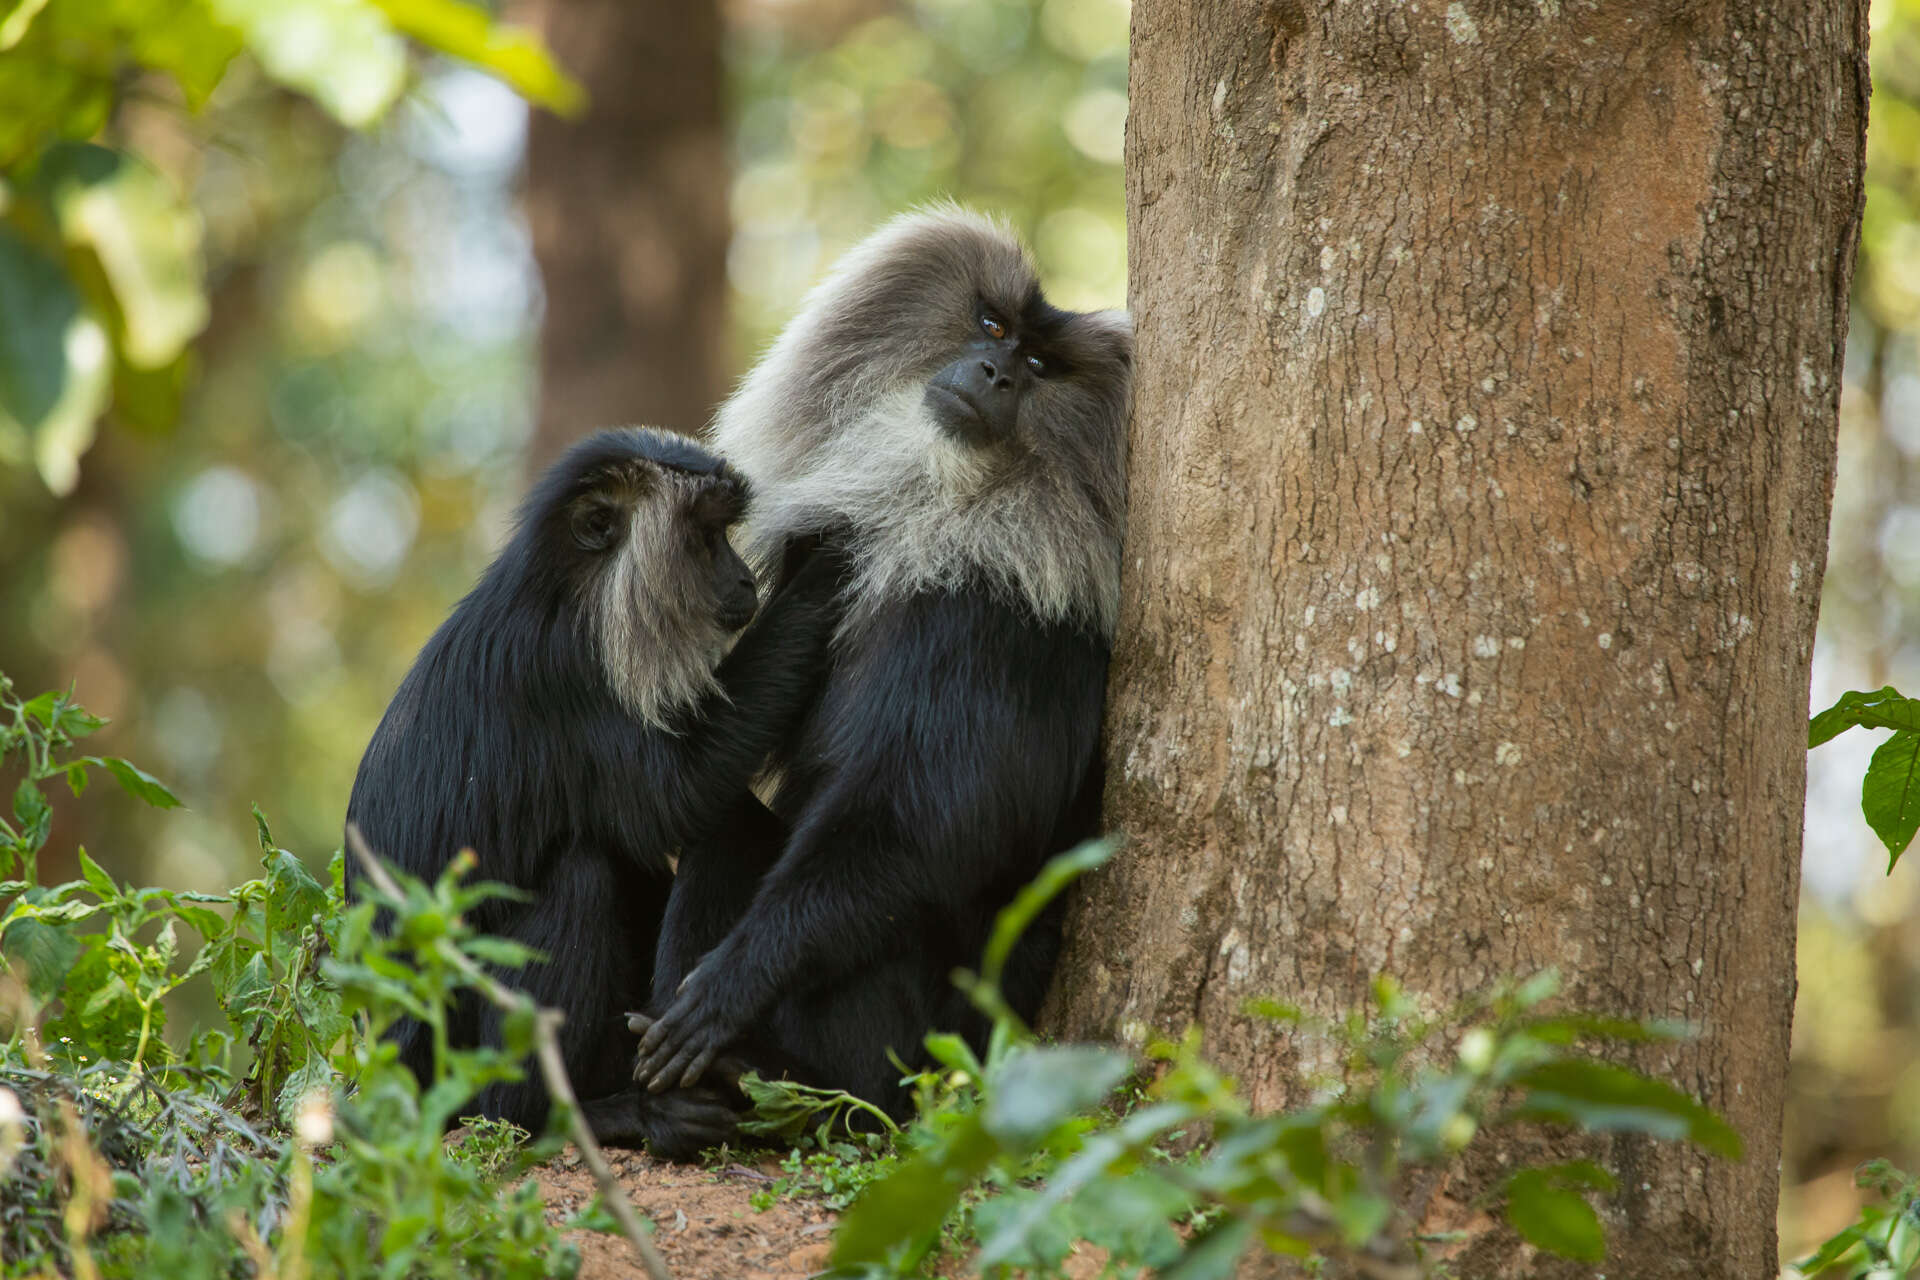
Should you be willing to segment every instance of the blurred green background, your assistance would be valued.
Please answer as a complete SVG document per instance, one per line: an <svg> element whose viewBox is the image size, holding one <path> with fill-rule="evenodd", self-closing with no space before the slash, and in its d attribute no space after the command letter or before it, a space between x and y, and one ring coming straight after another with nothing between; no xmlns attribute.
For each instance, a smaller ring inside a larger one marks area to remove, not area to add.
<svg viewBox="0 0 1920 1280"><path fill-rule="evenodd" d="M88 707L114 720L97 749L134 758L172 783L188 807L156 815L107 790L61 812L55 851L83 844L116 875L213 891L248 873L254 854L250 802L273 817L280 842L320 858L334 846L358 753L412 655L497 546L528 468L581 428L641 419L692 430L835 254L893 211L945 195L1003 214L1030 240L1054 300L1080 308L1123 302L1126 0L741 0L719 7L652 0L532 0L504 15L538 27L593 98L582 121L535 116L512 90L469 65L374 40L303 85L299 38L207 79L106 76L94 137L151 163L197 214L207 272L205 328L186 355L154 373L120 369L108 422L76 471L0 432L0 666L27 692L72 682ZM1839 473L1813 702L1889 682L1920 695L1920 0L1874 0L1869 188L1842 412ZM1890 877L1857 808L1859 778L1878 735L1849 733L1811 756L1800 975L1782 1215L1788 1252L1852 1217L1851 1168L1872 1154L1920 1165L1920 866L1911 858ZM71 0L54 0L15 49L7 27L40 4L0 0L0 113L49 95L21 71Z"/></svg>

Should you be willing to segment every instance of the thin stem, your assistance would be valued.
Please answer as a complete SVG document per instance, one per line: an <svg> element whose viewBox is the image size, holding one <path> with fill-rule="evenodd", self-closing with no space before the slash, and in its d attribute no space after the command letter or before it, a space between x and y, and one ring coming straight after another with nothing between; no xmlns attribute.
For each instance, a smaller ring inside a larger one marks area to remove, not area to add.
<svg viewBox="0 0 1920 1280"><path fill-rule="evenodd" d="M510 1013L532 1008L536 1055L551 1100L567 1107L572 1139L594 1177L605 1204L636 1251L650 1280L671 1280L671 1273L624 1193L586 1123L563 1062L556 1033L565 1016L558 1010L536 1007L530 998L505 986L444 938L433 941L436 952L500 1010ZM356 824L346 826L346 844L378 891L397 903L405 897L371 851Z"/></svg>

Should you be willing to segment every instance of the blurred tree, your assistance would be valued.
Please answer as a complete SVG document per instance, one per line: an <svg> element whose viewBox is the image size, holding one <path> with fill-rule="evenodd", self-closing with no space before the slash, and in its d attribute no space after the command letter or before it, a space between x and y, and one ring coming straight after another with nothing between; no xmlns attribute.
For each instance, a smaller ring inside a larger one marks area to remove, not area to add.
<svg viewBox="0 0 1920 1280"><path fill-rule="evenodd" d="M31 684L79 684L116 723L103 740L142 752L178 784L190 807L153 820L109 805L87 807L56 830L56 851L84 841L119 871L205 888L246 865L248 801L264 803L299 846L321 856L335 841L352 763L408 658L486 553L518 478L534 283L511 206L527 108L502 81L444 60L409 60L404 29L509 69L539 50L468 6L437 0L323 4L373 46L287 67L287 47L319 38L266 24L263 49L227 50L216 90L193 112L134 37L73 39L78 26L149 19L161 35L191 33L176 5L54 3L29 10L25 41L0 59L0 99L49 82L111 85L102 120L75 119L13 146L0 239L12 234L77 301L71 314L106 337L114 430L80 460L93 420L69 414L70 434L11 418L22 387L62 386L61 370L32 369L39 383L10 378L5 355L36 339L38 320L17 310L33 298L0 286L0 646L9 670ZM128 307L161 317L180 349L156 376L142 371ZM187 309L156 304L153 281L166 285L157 298L197 298L205 332L188 344ZM80 176L131 174L102 191L63 176L80 163ZM187 227L192 234L134 234L149 225ZM119 278L96 260L118 253ZM43 19L59 21L30 52ZM0 36L21 37L18 12Z"/></svg>
<svg viewBox="0 0 1920 1280"><path fill-rule="evenodd" d="M1195 22L1184 4L1153 0L1135 12L1128 188L1139 375L1133 419L1127 571L1112 686L1107 821L1132 843L1079 905L1062 968L1056 1028L1071 1036L1178 1032L1197 1018L1214 1055L1270 1107L1304 1078L1282 1029L1242 1016L1246 998L1275 992L1324 1015L1359 1001L1382 970L1417 990L1467 992L1508 974L1559 964L1584 1006L1698 1021L1701 1039L1648 1052L1643 1064L1723 1109L1749 1147L1739 1165L1619 1139L1602 1148L1625 1187L1608 1273L1749 1279L1775 1274L1774 1211L1790 1005L1809 658L1822 567L1866 121L1865 4L1680 5L1653 21L1639 7L1240 3ZM1411 1210L1428 1231L1461 1231L1453 1266L1464 1276L1589 1275L1589 1266L1549 1265L1479 1224L1469 1187L1437 1187Z"/></svg>
<svg viewBox="0 0 1920 1280"><path fill-rule="evenodd" d="M730 48L738 115L735 129L734 238L728 263L744 357L784 324L804 292L841 250L896 211L947 197L1003 217L1033 246L1050 298L1079 310L1114 305L1125 294L1126 258L1120 163L1126 105L1127 0L754 0L738 4Z"/></svg>
<svg viewBox="0 0 1920 1280"><path fill-rule="evenodd" d="M723 122L722 23L713 0L532 0L526 6L559 58L588 85L592 108L580 119L538 118L532 124L527 163L526 210L545 286L546 305L541 344L541 404L529 465L542 466L585 429L620 423L657 424L688 432L700 430L727 385L730 343L726 332L727 138Z"/></svg>
<svg viewBox="0 0 1920 1280"><path fill-rule="evenodd" d="M388 110L405 85L407 37L488 68L548 105L570 109L579 92L524 35L494 26L486 12L458 0L290 0L268 6L237 0L95 3L80 0L8 0L0 10L0 194L0 465L30 461L56 494L72 490L97 420L111 405L133 424L169 428L178 416L187 345L206 323L200 219L164 174L112 137L117 109L136 83L199 111L242 58L279 84L306 95L346 126L367 126Z"/></svg>

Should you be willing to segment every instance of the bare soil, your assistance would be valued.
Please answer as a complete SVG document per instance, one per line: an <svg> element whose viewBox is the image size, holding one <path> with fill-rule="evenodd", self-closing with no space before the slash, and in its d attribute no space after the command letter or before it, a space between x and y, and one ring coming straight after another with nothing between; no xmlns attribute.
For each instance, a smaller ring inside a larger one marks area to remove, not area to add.
<svg viewBox="0 0 1920 1280"><path fill-rule="evenodd" d="M676 1280L800 1280L826 1270L835 1215L810 1200L783 1197L764 1211L756 1211L748 1200L753 1192L767 1188L781 1172L773 1155L715 1169L670 1164L637 1152L608 1151L608 1159L633 1205L654 1224L656 1242ZM557 1222L589 1204L598 1192L591 1174L571 1148L537 1172L551 1218ZM582 1232L570 1237L583 1254L579 1280L624 1280L642 1273L631 1246L621 1237Z"/></svg>
<svg viewBox="0 0 1920 1280"><path fill-rule="evenodd" d="M750 1205L751 1193L768 1188L781 1174L776 1153L748 1156L720 1168L674 1165L638 1152L608 1151L608 1158L631 1203L655 1226L655 1240L675 1280L806 1280L827 1270L836 1213L805 1197L781 1197L763 1212ZM591 1174L572 1148L536 1172L552 1220L558 1222L587 1206L598 1192ZM578 1280L626 1280L644 1274L630 1244L617 1236L578 1231L570 1237L583 1254ZM1081 1243L1065 1266L1069 1280L1089 1280L1100 1273L1105 1253ZM940 1278L973 1275L965 1257L942 1259L935 1272Z"/></svg>

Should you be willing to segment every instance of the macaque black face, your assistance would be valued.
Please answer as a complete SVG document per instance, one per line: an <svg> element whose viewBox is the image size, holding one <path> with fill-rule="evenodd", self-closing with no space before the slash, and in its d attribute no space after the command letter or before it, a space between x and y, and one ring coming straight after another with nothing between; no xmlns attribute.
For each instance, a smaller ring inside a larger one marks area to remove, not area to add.
<svg viewBox="0 0 1920 1280"><path fill-rule="evenodd" d="M943 430L956 439L979 447L1013 437L1021 404L1032 382L1048 375L1048 363L1040 348L1039 334L987 306L980 306L976 318L977 337L967 345L960 357L933 376L925 388L926 408Z"/></svg>
<svg viewBox="0 0 1920 1280"><path fill-rule="evenodd" d="M710 564L710 581L716 604L716 617L722 627L734 632L744 627L752 620L758 606L757 582L753 573L731 544L727 534L728 526L738 520L742 503L724 503L723 495L713 494L710 502L706 494L694 504L695 527L706 539L702 549Z"/></svg>
<svg viewBox="0 0 1920 1280"><path fill-rule="evenodd" d="M568 531L575 546L587 556L590 575L610 574L623 558L642 567L627 577L628 586L657 600L684 599L694 616L704 612L729 636L750 623L759 604L755 577L728 540L728 528L742 519L748 502L746 481L724 463L698 455L611 464L590 475L568 511ZM674 556L647 555L634 545L637 539L641 546L672 547ZM677 576L660 571L668 566L685 567ZM676 495L662 506L662 488Z"/></svg>

